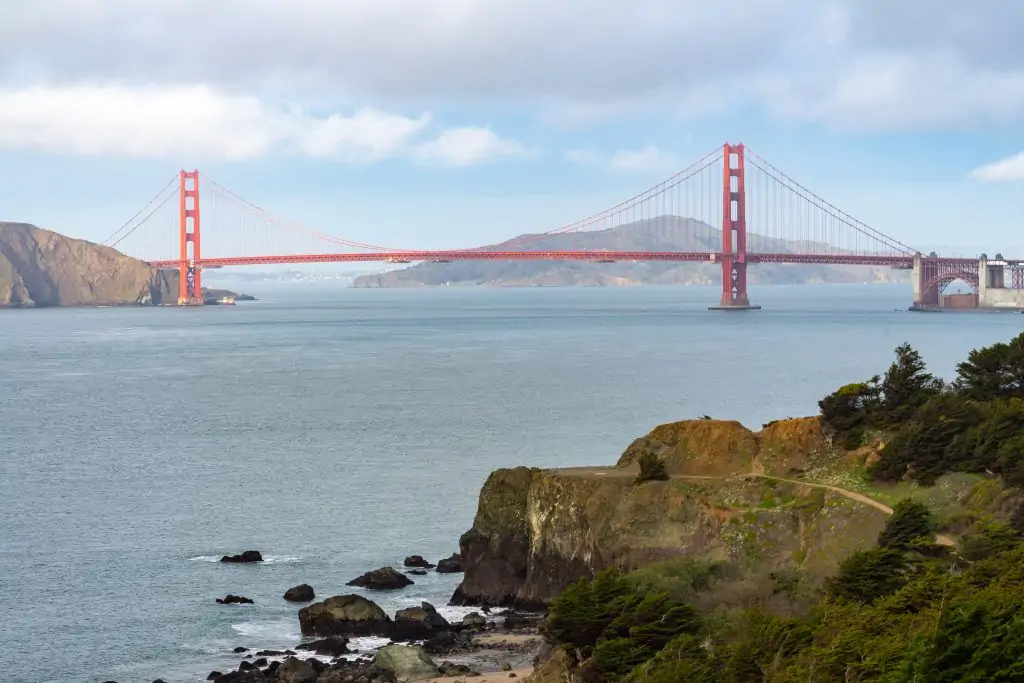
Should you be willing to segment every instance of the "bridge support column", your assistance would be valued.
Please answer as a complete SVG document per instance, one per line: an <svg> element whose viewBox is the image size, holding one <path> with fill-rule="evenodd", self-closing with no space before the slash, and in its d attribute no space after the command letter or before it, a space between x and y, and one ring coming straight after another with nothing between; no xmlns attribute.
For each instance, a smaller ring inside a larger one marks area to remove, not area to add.
<svg viewBox="0 0 1024 683"><path fill-rule="evenodd" d="M195 170L189 172L182 170L179 175L180 181L180 223L179 286L178 305L203 305L203 300L201 285L201 271L197 264L201 256L199 186L199 173Z"/></svg>
<svg viewBox="0 0 1024 683"><path fill-rule="evenodd" d="M920 308L923 303L922 296L924 285L924 271L922 267L922 258L920 252L916 252L913 257L912 268L912 308Z"/></svg>
<svg viewBox="0 0 1024 683"><path fill-rule="evenodd" d="M722 292L719 305L709 307L709 310L752 310L761 309L759 305L750 305L747 293L747 269L745 199L744 148L742 144L734 145L727 143L723 146L723 211L721 236L722 240Z"/></svg>

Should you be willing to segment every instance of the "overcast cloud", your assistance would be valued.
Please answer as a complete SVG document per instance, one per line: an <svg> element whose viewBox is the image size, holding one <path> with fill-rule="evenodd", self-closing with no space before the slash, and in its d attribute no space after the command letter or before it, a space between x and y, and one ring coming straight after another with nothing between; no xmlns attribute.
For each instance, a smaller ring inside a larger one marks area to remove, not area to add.
<svg viewBox="0 0 1024 683"><path fill-rule="evenodd" d="M491 128L488 121L452 130L426 112L461 104L508 103L547 122L583 126L597 120L657 114L679 118L712 115L733 106L756 106L781 119L811 122L842 130L962 129L1024 120L1024 3L1017 0L899 0L431 0L4 0L0 25L0 97L15 113L0 114L0 146L15 140L82 153L119 147L118 141L87 140L91 121L109 125L173 105L176 112L189 108L211 141L225 128L242 131L220 154L238 159L280 148L350 161L400 155L462 165L496 157L529 159L537 152ZM131 153L159 152L147 141L169 123L158 121L128 126ZM102 114L101 98L113 96L122 114Z"/></svg>

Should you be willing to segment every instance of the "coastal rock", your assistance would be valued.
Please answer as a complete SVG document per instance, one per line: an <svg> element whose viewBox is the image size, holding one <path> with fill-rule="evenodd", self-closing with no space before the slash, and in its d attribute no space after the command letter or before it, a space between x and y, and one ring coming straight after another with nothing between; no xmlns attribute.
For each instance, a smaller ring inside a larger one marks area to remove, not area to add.
<svg viewBox="0 0 1024 683"><path fill-rule="evenodd" d="M466 628L481 629L485 628L487 624L487 619L477 612L472 612L463 616L462 623Z"/></svg>
<svg viewBox="0 0 1024 683"><path fill-rule="evenodd" d="M0 222L0 308L15 308L114 305L158 305L177 304L179 274L177 270L153 268L144 262L125 255L113 248L69 237L25 223ZM247 299L246 295L234 295L237 300Z"/></svg>
<svg viewBox="0 0 1024 683"><path fill-rule="evenodd" d="M502 606L511 604L526 581L529 567L531 537L527 515L527 498L533 478L539 470L523 467L500 469L491 473L482 487L473 527L460 538L461 556L466 564L464 578L450 602L456 605L481 605Z"/></svg>
<svg viewBox="0 0 1024 683"><path fill-rule="evenodd" d="M450 628L449 622L437 612L434 606L427 602L422 602L420 607L412 607L400 610L396 614L389 635L394 640L424 640L432 637L439 632Z"/></svg>
<svg viewBox="0 0 1024 683"><path fill-rule="evenodd" d="M451 678L460 676L465 677L476 677L482 675L470 667L463 664L455 664L445 661L437 666L442 676Z"/></svg>
<svg viewBox="0 0 1024 683"><path fill-rule="evenodd" d="M276 672L276 679L277 683L315 683L319 674L311 663L294 657L289 657L281 663Z"/></svg>
<svg viewBox="0 0 1024 683"><path fill-rule="evenodd" d="M423 576L427 574L426 570L418 569L410 569L405 572L410 575Z"/></svg>
<svg viewBox="0 0 1024 683"><path fill-rule="evenodd" d="M796 570L818 585L852 552L872 546L886 519L884 512L818 485L762 478L761 472L785 478L792 470L808 469L823 456L841 461L845 455L829 451L816 418L777 421L757 435L734 421L694 420L660 426L628 447L616 466L567 470L505 469L494 471L483 485L473 526L460 540L465 576L451 604L514 606L527 612L541 608L571 583L612 565L627 570L664 561L684 561L691 557L730 566L729 578L717 578L713 590L701 591L701 599L740 602L778 571ZM702 479L675 479L634 484L637 457L647 449L660 454L672 476L696 475Z"/></svg>
<svg viewBox="0 0 1024 683"><path fill-rule="evenodd" d="M402 588L413 584L413 581L400 572L391 567L384 567L368 572L346 583L346 585L365 588L372 590L393 590Z"/></svg>
<svg viewBox="0 0 1024 683"><path fill-rule="evenodd" d="M254 669L252 670L228 672L219 677L214 679L214 683L273 683L274 679L266 677L263 672Z"/></svg>
<svg viewBox="0 0 1024 683"><path fill-rule="evenodd" d="M343 636L332 636L318 640L301 644L296 647L297 650L311 651L319 655L334 657L338 657L351 652L348 647L349 639Z"/></svg>
<svg viewBox="0 0 1024 683"><path fill-rule="evenodd" d="M391 626L391 619L377 604L361 596L353 595L334 596L300 609L299 613L300 631L305 636L328 636L337 635L352 636L387 635Z"/></svg>
<svg viewBox="0 0 1024 683"><path fill-rule="evenodd" d="M381 669L392 674L398 683L409 683L436 677L440 674L439 669L421 647L400 645L390 645L380 649L375 655L374 664Z"/></svg>
<svg viewBox="0 0 1024 683"><path fill-rule="evenodd" d="M311 601L316 597L313 588L307 584L302 584L291 588L286 591L283 596L284 600L292 602L306 602Z"/></svg>
<svg viewBox="0 0 1024 683"><path fill-rule="evenodd" d="M432 568L436 565L431 564L420 555L413 555L405 558L403 565L406 567L422 569Z"/></svg>
<svg viewBox="0 0 1024 683"><path fill-rule="evenodd" d="M254 604L253 600L246 597L229 594L223 598L217 598L215 603L222 604Z"/></svg>
<svg viewBox="0 0 1024 683"><path fill-rule="evenodd" d="M436 569L437 573L459 573L463 571L462 566L461 557L457 552L448 558L443 559L438 562Z"/></svg>
<svg viewBox="0 0 1024 683"><path fill-rule="evenodd" d="M228 563L248 563L263 562L263 558L260 552L256 550L247 550L240 554L236 555L226 555L221 558L219 562Z"/></svg>

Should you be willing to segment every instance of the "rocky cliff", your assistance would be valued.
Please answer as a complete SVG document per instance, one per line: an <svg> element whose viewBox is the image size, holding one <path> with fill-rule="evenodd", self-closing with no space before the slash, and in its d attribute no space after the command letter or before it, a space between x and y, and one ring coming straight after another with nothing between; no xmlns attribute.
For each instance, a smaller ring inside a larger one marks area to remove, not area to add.
<svg viewBox="0 0 1024 683"><path fill-rule="evenodd" d="M68 237L27 224L0 222L0 307L43 307L91 305L174 304L177 300L179 277L177 271L155 269L112 248Z"/></svg>
<svg viewBox="0 0 1024 683"><path fill-rule="evenodd" d="M466 577L453 598L455 604L543 606L574 580L613 565L627 570L677 558L700 558L730 568L718 588L734 597L764 592L763 582L784 572L796 572L816 584L834 571L839 561L853 551L873 545L887 513L826 485L797 479L820 458L834 453L816 418L775 422L756 434L736 422L697 420L662 425L630 445L615 466L556 470L504 469L493 472L483 486L474 525L460 540ZM637 457L645 450L654 450L665 459L671 479L634 484Z"/></svg>

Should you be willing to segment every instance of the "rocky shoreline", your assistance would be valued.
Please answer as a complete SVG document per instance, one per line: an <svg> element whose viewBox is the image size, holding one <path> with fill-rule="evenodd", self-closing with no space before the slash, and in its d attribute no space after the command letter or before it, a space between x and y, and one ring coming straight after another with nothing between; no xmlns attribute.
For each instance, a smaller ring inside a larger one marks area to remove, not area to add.
<svg viewBox="0 0 1024 683"><path fill-rule="evenodd" d="M280 599L296 605L301 637L292 647L234 647L237 664L226 670L214 670L196 679L224 683L396 683L404 681L455 681L470 677L483 683L495 675L505 680L524 677L534 669L542 643L537 627L544 615L484 606L456 621L448 621L429 601L389 614L364 594L333 595L317 602L314 587L304 583L284 590ZM405 558L402 571L390 566L372 570L346 583L372 593L392 594L414 583L405 575L419 576L431 571L444 575L463 572L461 555L456 553L433 564L417 554ZM221 564L258 564L264 562L263 554L253 549L222 556ZM244 596L230 594L214 602L225 605L249 605L255 602ZM380 639L381 647L368 648L355 640L367 638ZM167 683L162 678L153 683Z"/></svg>

